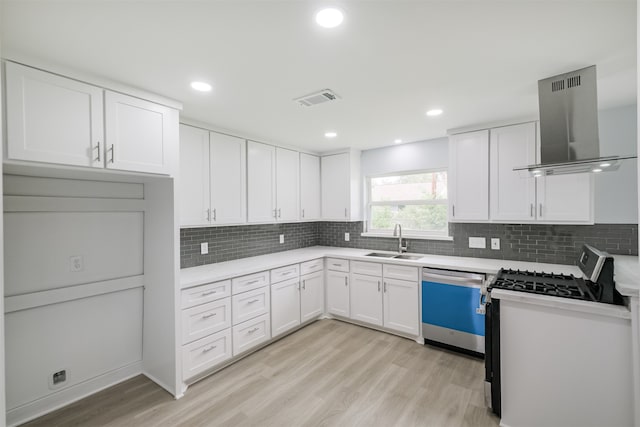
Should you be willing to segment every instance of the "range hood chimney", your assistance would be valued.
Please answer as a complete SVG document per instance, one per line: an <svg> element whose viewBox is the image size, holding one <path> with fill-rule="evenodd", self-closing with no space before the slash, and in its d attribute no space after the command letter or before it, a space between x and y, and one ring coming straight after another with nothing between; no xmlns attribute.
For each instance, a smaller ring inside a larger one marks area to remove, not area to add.
<svg viewBox="0 0 640 427"><path fill-rule="evenodd" d="M600 157L598 123L596 77L596 65L540 80L538 84L540 119L540 164L513 169L520 171L528 171L534 176L613 171L618 169L622 160L635 157L622 157L616 156Z"/></svg>

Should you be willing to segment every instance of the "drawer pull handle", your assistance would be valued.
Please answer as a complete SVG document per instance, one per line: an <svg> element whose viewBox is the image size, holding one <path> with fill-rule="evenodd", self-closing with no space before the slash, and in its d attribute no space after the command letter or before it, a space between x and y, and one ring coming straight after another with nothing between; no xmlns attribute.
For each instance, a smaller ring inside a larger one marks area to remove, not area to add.
<svg viewBox="0 0 640 427"><path fill-rule="evenodd" d="M216 346L214 345L210 345L212 346L207 347L202 350L203 353L206 353L216 348Z"/></svg>
<svg viewBox="0 0 640 427"><path fill-rule="evenodd" d="M256 303L254 302L258 302L261 300L257 299L253 299L253 300L246 302L249 304Z"/></svg>
<svg viewBox="0 0 640 427"><path fill-rule="evenodd" d="M306 288L306 280L303 280L302 283L302 287L304 291Z"/></svg>
<svg viewBox="0 0 640 427"><path fill-rule="evenodd" d="M339 267L342 265L340 264L335 263L331 265L338 267Z"/></svg>
<svg viewBox="0 0 640 427"><path fill-rule="evenodd" d="M280 274L284 275L288 275L294 272L292 271L287 271Z"/></svg>
<svg viewBox="0 0 640 427"><path fill-rule="evenodd" d="M255 327L251 329L246 332L250 334L255 332L259 330L259 328L257 327Z"/></svg>
<svg viewBox="0 0 640 427"><path fill-rule="evenodd" d="M206 296L217 293L217 291L216 290L212 290L210 291L202 292L201 296Z"/></svg>
<svg viewBox="0 0 640 427"><path fill-rule="evenodd" d="M381 284L379 280L377 283L378 287L378 292L380 292L381 288Z"/></svg>
<svg viewBox="0 0 640 427"><path fill-rule="evenodd" d="M207 319L216 315L216 313L209 313L202 315L202 317L203 319Z"/></svg>
<svg viewBox="0 0 640 427"><path fill-rule="evenodd" d="M318 266L318 264L315 264L308 267L309 268L317 268Z"/></svg>
<svg viewBox="0 0 640 427"><path fill-rule="evenodd" d="M245 284L248 285L249 285L257 283L261 280L260 279L257 279L250 281Z"/></svg>

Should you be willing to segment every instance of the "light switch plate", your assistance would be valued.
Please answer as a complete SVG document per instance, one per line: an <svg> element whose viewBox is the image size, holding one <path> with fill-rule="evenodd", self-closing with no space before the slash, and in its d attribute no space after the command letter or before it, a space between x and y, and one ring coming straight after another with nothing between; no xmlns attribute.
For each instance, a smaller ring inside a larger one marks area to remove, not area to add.
<svg viewBox="0 0 640 427"><path fill-rule="evenodd" d="M494 250L500 250L500 239L498 238L491 238L491 249Z"/></svg>
<svg viewBox="0 0 640 427"><path fill-rule="evenodd" d="M282 244L284 243L284 234L280 234L279 239L279 243Z"/></svg>
<svg viewBox="0 0 640 427"><path fill-rule="evenodd" d="M485 249L486 247L486 238L482 237L469 237L469 248L478 248Z"/></svg>
<svg viewBox="0 0 640 427"><path fill-rule="evenodd" d="M350 241L350 233L346 232L344 236L344 240L346 241Z"/></svg>
<svg viewBox="0 0 640 427"><path fill-rule="evenodd" d="M201 254L208 254L208 242L204 242L202 243L201 244Z"/></svg>

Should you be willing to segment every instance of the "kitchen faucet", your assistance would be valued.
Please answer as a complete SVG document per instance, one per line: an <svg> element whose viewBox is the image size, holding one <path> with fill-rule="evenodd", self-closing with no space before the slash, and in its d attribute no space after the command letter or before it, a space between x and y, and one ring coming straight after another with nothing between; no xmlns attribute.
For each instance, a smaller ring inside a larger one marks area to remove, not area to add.
<svg viewBox="0 0 640 427"><path fill-rule="evenodd" d="M398 253L402 253L407 251L407 245L403 246L402 241L402 227L400 223L396 223L394 227L393 235L394 237L398 236Z"/></svg>

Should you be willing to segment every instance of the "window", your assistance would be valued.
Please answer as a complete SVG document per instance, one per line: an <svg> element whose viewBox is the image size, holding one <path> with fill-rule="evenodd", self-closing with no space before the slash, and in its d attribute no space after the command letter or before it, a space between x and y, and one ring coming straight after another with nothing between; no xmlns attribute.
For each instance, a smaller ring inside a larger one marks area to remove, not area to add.
<svg viewBox="0 0 640 427"><path fill-rule="evenodd" d="M375 233L391 233L396 223L402 224L403 234L409 234L429 236L448 236L447 170L435 170L371 177L367 179L368 201L368 232Z"/></svg>

